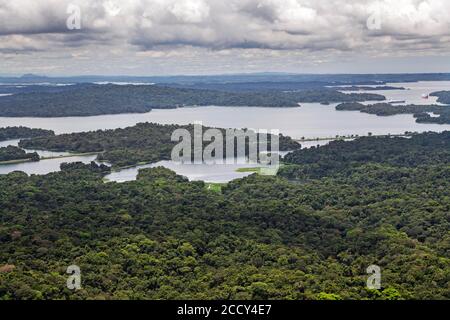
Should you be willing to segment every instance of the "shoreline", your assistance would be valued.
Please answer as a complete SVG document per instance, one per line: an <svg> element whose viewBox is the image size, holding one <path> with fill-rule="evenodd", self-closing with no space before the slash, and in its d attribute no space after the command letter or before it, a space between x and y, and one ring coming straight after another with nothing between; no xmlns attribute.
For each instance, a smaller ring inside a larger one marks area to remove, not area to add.
<svg viewBox="0 0 450 320"><path fill-rule="evenodd" d="M44 157L39 159L39 161L34 161L30 159L19 159L4 161L0 161L0 165L6 165L23 163L34 162L38 162L48 160L60 159L67 158L84 156L97 155L101 153L97 152L91 152L89 153L76 153L68 155L57 156L51 157ZM49 151L47 150L40 150L43 151Z"/></svg>

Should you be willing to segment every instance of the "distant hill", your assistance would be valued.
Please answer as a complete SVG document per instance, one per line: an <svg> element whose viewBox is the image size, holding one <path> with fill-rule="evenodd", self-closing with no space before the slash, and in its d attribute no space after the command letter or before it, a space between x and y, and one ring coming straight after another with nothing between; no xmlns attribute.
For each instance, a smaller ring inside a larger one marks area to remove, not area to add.
<svg viewBox="0 0 450 320"><path fill-rule="evenodd" d="M180 84L187 85L211 83L236 83L259 82L299 82L303 83L314 82L318 82L327 85L333 84L337 85L354 84L384 84L387 82L406 82L429 81L450 81L450 73L403 74L301 74L279 73L252 73L248 74L212 75L197 75L193 76L189 75L167 76L112 76L92 75L80 76L58 77L50 77L32 74L26 74L21 77L0 77L0 83L9 83L24 82L28 83L39 82L44 78L46 82L53 83L118 82L140 82L166 84Z"/></svg>
<svg viewBox="0 0 450 320"><path fill-rule="evenodd" d="M48 79L48 77L44 76L37 75L33 74L29 73L31 74L25 74L20 77L22 79L39 79L43 78Z"/></svg>

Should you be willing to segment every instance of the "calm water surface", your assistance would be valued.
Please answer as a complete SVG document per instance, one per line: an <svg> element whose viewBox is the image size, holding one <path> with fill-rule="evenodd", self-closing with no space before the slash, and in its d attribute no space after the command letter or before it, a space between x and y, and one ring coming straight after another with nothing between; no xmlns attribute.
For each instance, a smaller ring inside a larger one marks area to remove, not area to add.
<svg viewBox="0 0 450 320"><path fill-rule="evenodd" d="M36 162L28 162L13 164L4 165L0 165L0 174L7 174L14 171L22 171L28 174L37 174L41 175L50 173L60 171L60 165L63 163L78 162L82 162L87 164L96 159L97 155L91 155L89 156L77 156L65 158L59 158L55 159L43 160Z"/></svg>
<svg viewBox="0 0 450 320"><path fill-rule="evenodd" d="M440 132L446 130L450 130L450 125L424 124L417 124L412 115L399 115L387 117L366 114L355 111L335 111L336 103L326 106L315 103L308 103L296 108L223 107L191 107L168 110L156 110L143 114L126 114L83 117L43 118L16 118L0 117L0 127L13 126L23 126L48 129L54 130L57 134L107 129L124 128L142 122L152 122L164 124L187 124L200 121L207 126L227 128L278 129L282 133L298 139L304 138L333 137L337 135L366 135L370 132L374 134L401 134L407 131L415 131L419 132L430 131ZM249 173L237 173L235 169L246 166L240 165L217 166L205 165L179 165L166 160L155 164L128 169L113 173L107 177L112 181L122 182L135 179L138 169L144 167L164 166L192 180L203 180L209 182L225 182L248 175ZM371 93L379 93L385 95L388 101L395 100L405 100L407 104L436 104L436 98L423 99L422 95L441 90L450 90L450 80L440 82L394 83L388 85L405 87L409 90L389 90L367 91ZM80 161L89 163L97 157L87 156L45 160L38 162L7 165L0 165L0 175L17 170L28 173L43 174L59 170L59 165L64 162ZM37 151L43 157L50 157L68 154L43 151ZM328 141L303 142L304 148L328 143ZM0 142L0 146L17 145L18 139L4 142Z"/></svg>
<svg viewBox="0 0 450 320"><path fill-rule="evenodd" d="M422 95L428 95L434 92L450 90L450 81L420 81L422 82L408 83L388 83L385 85L396 87L402 87L408 90L385 90L363 91L351 91L357 93L374 93L384 95L388 101L406 101L403 103L398 104L400 105L415 104L420 105L424 105L441 104L436 101L439 98L430 96L426 99L423 98ZM371 104L374 102L366 102L366 104ZM371 87L375 87L378 85L372 85Z"/></svg>
<svg viewBox="0 0 450 320"><path fill-rule="evenodd" d="M152 168L161 166L173 170L178 174L186 177L192 181L201 181L219 183L225 183L238 178L242 178L253 173L251 172L237 172L236 170L240 168L249 168L260 167L256 164L235 164L219 165L197 164L182 164L169 161L160 161L160 162L153 164L134 167L111 173L105 177L108 181L122 182L135 180L139 170L146 168Z"/></svg>
<svg viewBox="0 0 450 320"><path fill-rule="evenodd" d="M10 118L0 117L0 127L20 125L35 128L53 129L57 134L65 133L89 131L101 129L111 129L129 127L141 122L154 122L164 124L187 124L200 121L207 126L227 128L274 129L279 129L281 133L296 138L334 137L336 135L348 135L352 134L365 135L369 132L376 134L398 134L407 131L437 131L450 130L450 125L426 124L417 124L412 115L399 115L387 117L382 117L361 113L357 111L335 111L336 104L326 106L314 103L310 103L297 108L271 108L249 107L191 107L167 110L156 110L143 114L128 114L85 117L41 118Z"/></svg>

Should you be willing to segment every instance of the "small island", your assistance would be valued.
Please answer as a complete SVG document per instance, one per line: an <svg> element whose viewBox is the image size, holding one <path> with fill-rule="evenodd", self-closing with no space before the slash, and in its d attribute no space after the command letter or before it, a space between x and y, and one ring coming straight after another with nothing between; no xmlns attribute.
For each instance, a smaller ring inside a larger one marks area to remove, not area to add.
<svg viewBox="0 0 450 320"><path fill-rule="evenodd" d="M379 103L370 105L366 105L356 102L349 103L342 103L336 106L336 110L341 111L358 111L379 116L389 116L401 114L412 114L416 118L416 122L421 123L450 124L450 106L432 105L395 105L388 103Z"/></svg>
<svg viewBox="0 0 450 320"><path fill-rule="evenodd" d="M35 152L31 153L28 153L22 149L18 147L12 146L6 146L8 147L4 147L0 148L0 165L2 164L18 162L31 161L39 161L40 159L39 155Z"/></svg>
<svg viewBox="0 0 450 320"><path fill-rule="evenodd" d="M39 137L52 136L56 133L50 130L41 129L37 129L20 126L21 127L10 127L0 128L0 141L4 141L16 139L32 138Z"/></svg>

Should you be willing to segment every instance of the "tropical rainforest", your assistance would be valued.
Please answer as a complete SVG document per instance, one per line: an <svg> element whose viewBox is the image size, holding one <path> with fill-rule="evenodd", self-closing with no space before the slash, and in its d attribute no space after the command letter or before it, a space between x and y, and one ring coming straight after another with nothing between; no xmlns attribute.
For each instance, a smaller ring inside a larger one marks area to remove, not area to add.
<svg viewBox="0 0 450 320"><path fill-rule="evenodd" d="M0 101L0 116L17 117L54 117L77 116L88 116L108 114L131 113L144 113L156 109L163 109L187 106L235 106L282 107L298 107L299 102L341 102L364 101L370 100L379 101L386 100L383 95L363 93L359 94L345 94L332 89L323 88L288 92L268 90L260 92L239 92L171 87L158 85L121 85L107 84L103 85L89 84L78 84L73 86L42 88L2 97Z"/></svg>
<svg viewBox="0 0 450 320"><path fill-rule="evenodd" d="M183 126L177 125L164 125L153 123L140 123L134 126L122 129L106 130L58 135L21 140L18 146L28 149L32 149L58 151L66 151L79 153L94 152L99 152L98 160L107 161L116 167L120 167L164 160L170 160L172 149L179 142L171 140L172 133L178 129L186 129L194 137L194 125ZM280 151L288 151L298 149L302 146L289 137L280 134L279 139L279 147ZM248 156L248 146L251 142L247 137L246 142L246 152ZM268 141L268 150L271 150L270 137L266 136ZM226 133L225 129L220 129L223 137L225 137ZM206 127L202 127L203 132L212 128ZM203 147L211 143L203 141ZM226 145L224 142L224 155L226 155L225 149ZM242 132L253 132L245 129Z"/></svg>
<svg viewBox="0 0 450 320"><path fill-rule="evenodd" d="M34 152L32 153L27 153L22 149L15 146L8 146L6 147L1 147L0 150L0 162L10 161L15 160L26 160L26 159L30 160L37 161L40 159L38 154Z"/></svg>
<svg viewBox="0 0 450 320"><path fill-rule="evenodd" d="M432 96L438 97L438 99L437 101L443 104L445 104L450 105L450 91L439 91L429 94Z"/></svg>
<svg viewBox="0 0 450 320"><path fill-rule="evenodd" d="M417 123L427 123L446 124L450 124L450 105L395 105L388 103L379 103L371 105L366 105L356 102L345 102L347 103L342 103L336 106L336 110L341 111L359 111L364 113L373 114L380 116L390 116L400 114L413 114Z"/></svg>
<svg viewBox="0 0 450 320"><path fill-rule="evenodd" d="M12 140L14 139L31 138L38 137L53 136L54 132L50 130L40 129L35 129L24 127L7 127L5 128L0 128L0 141Z"/></svg>
<svg viewBox="0 0 450 320"><path fill-rule="evenodd" d="M295 151L286 157L278 176L253 175L233 181L217 189L209 189L204 182L192 182L162 167L141 170L136 181L121 183L105 183L102 176L110 170L107 166L75 164L62 165L62 171L41 176L15 172L0 177L0 299L393 299L450 299L450 132L413 135L411 139L387 137L368 137L349 142L336 142L327 146ZM67 268L72 265L80 266L82 289L74 291L67 289ZM366 268L374 264L381 268L381 289L368 289ZM123 137L116 132L112 135L98 134L100 146L118 144L113 140ZM66 136L61 141L70 145L76 141L75 136Z"/></svg>

